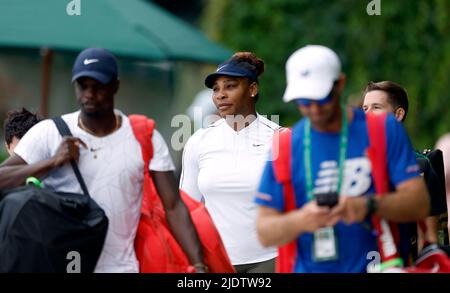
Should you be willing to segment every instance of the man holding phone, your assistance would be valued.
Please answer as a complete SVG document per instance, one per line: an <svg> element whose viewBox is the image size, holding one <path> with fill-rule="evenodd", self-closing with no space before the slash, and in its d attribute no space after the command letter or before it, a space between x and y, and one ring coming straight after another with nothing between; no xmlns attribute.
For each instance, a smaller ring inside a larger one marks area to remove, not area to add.
<svg viewBox="0 0 450 293"><path fill-rule="evenodd" d="M283 98L285 102L294 101L305 118L299 121L292 129L291 176L295 195L296 209L290 212L285 212L285 201L282 184L276 180L273 164L274 157L268 162L264 171L256 201L260 205L257 226L259 238L264 246L280 246L297 239L297 255L294 268L294 272L365 272L368 262L368 252L377 251L377 239L371 223L371 216L375 214L387 220L401 223L425 217L429 210L429 201L425 185L418 172L418 168L410 141L402 125L390 114L386 120L387 155L389 179L394 191L383 197L373 197L375 193L371 171L371 164L366 153L369 143L366 119L363 111L341 106L340 99L345 83L345 77L341 72L341 65L338 56L327 47L312 45L297 50L288 60L286 66L288 84Z"/></svg>

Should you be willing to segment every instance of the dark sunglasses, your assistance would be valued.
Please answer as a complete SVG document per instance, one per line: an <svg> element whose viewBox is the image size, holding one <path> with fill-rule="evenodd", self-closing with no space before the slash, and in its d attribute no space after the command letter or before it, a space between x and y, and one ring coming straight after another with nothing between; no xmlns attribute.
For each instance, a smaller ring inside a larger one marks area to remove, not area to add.
<svg viewBox="0 0 450 293"><path fill-rule="evenodd" d="M328 96L320 100L315 100L303 98L295 99L296 104L300 106L303 106L308 107L314 102L321 106L328 104L333 98L332 94L330 93Z"/></svg>

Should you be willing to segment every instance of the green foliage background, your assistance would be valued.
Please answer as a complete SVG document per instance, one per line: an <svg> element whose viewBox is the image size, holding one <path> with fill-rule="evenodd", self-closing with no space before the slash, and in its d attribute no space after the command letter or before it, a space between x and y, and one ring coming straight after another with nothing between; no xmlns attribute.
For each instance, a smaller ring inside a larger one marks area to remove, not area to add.
<svg viewBox="0 0 450 293"><path fill-rule="evenodd" d="M410 99L410 106L406 126L416 148L432 147L440 134L450 131L450 94L448 88L450 81L450 0L381 0L381 15L369 16L365 10L371 0L208 0L202 19L203 28L209 36L236 51L253 51L266 62L266 71L260 80L261 96L258 107L260 114L280 114L282 125L290 125L300 117L294 105L284 105L281 99L285 86L285 62L289 55L297 49L307 44L322 44L333 48L341 58L344 72L347 76L346 97L350 97L350 102L354 104L360 101L361 93L368 81L392 80L401 84L407 89Z"/></svg>

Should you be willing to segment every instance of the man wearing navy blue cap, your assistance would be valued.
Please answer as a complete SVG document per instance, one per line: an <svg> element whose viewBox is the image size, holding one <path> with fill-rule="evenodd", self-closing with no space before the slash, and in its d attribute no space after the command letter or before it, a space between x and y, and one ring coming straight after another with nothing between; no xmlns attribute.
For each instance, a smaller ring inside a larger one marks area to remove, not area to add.
<svg viewBox="0 0 450 293"><path fill-rule="evenodd" d="M90 48L81 52L76 59L73 67L73 71L72 82L76 81L79 77L91 77L104 84L107 84L112 81L117 79L118 75L117 61L115 57L111 53L104 49L100 48Z"/></svg>
<svg viewBox="0 0 450 293"><path fill-rule="evenodd" d="M76 160L91 195L104 210L109 220L109 227L102 253L97 263L95 272L138 272L139 268L134 249L134 243L141 207L144 174L143 168L149 168L166 211L167 219L177 239L198 271L203 271L201 247L187 210L179 195L176 180L173 173L174 167L167 146L158 130L154 130L152 140L154 154L149 166L144 166L141 154L141 147L134 135L128 117L114 107L114 97L119 88L118 69L116 58L107 50L99 48L88 48L79 54L73 66L72 80L81 110L61 116L74 136L62 138L52 120L45 120L31 128L22 139L14 150L15 154L3 164L0 174L0 187L10 187L22 185L26 177L33 176L43 179L44 186L53 190L81 193L79 185L68 162L72 159Z"/></svg>

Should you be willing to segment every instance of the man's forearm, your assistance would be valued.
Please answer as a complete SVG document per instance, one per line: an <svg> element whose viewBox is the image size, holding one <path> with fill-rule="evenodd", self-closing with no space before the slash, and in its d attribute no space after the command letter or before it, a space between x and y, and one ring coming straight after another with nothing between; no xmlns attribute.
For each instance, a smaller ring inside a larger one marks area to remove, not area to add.
<svg viewBox="0 0 450 293"><path fill-rule="evenodd" d="M153 171L154 183L165 209L168 223L176 239L188 257L192 265L203 263L203 257L201 244L198 237L197 232L193 224L188 210L181 198L179 194L175 177L172 171L167 171L163 172L159 171Z"/></svg>
<svg viewBox="0 0 450 293"><path fill-rule="evenodd" d="M53 160L49 159L50 160L45 160L32 165L20 165L4 166L0 167L0 188L10 188L19 186L25 184L26 177L33 176L39 178L41 178L55 168Z"/></svg>
<svg viewBox="0 0 450 293"><path fill-rule="evenodd" d="M259 217L257 223L257 227L259 239L263 246L280 246L285 244L297 238L301 233L301 221L298 221L298 217L294 217L294 213L290 212L285 214L277 213L269 214L265 214Z"/></svg>
<svg viewBox="0 0 450 293"><path fill-rule="evenodd" d="M408 187L409 188L400 189L390 194L377 198L378 204L378 210L377 214L382 218L396 222L404 222L415 221L419 219L422 219L429 215L430 207L428 192L422 179L420 178L414 184Z"/></svg>
<svg viewBox="0 0 450 293"><path fill-rule="evenodd" d="M172 209L166 209L166 214L167 220L174 235L176 239L179 243L190 260L191 264L203 263L203 256L201 244L194 226L190 217L188 209L180 199L177 204L176 203Z"/></svg>

